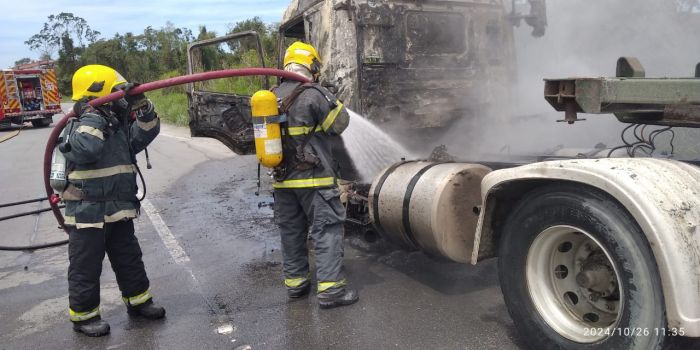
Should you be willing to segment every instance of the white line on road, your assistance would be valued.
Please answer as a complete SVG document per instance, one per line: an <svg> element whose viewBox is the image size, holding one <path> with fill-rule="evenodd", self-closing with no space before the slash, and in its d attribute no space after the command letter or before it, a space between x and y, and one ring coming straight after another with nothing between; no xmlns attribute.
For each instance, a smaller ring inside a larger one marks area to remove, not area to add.
<svg viewBox="0 0 700 350"><path fill-rule="evenodd" d="M160 133L159 135L183 141L190 141L193 139L189 138L183 137L171 135L166 133Z"/></svg>
<svg viewBox="0 0 700 350"><path fill-rule="evenodd" d="M194 282L194 286L197 292L203 299L211 311L216 314L220 314L220 310L214 307L210 301L206 297L201 288L201 284L190 267L184 263L190 262L190 258L181 246L165 223L155 207L151 203L147 198L140 202L142 207L143 208L170 254L177 264L182 265L185 270L189 273ZM142 194L139 191L139 196Z"/></svg>
<svg viewBox="0 0 700 350"><path fill-rule="evenodd" d="M171 256L175 261L176 263L180 264L191 261L189 257L165 223L155 208L148 199L144 199L141 204L148 217L168 250Z"/></svg>

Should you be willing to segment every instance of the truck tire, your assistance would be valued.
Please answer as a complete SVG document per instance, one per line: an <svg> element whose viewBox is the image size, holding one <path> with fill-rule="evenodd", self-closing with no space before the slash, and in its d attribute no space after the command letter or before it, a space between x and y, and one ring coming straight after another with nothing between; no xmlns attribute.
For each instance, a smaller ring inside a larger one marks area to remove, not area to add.
<svg viewBox="0 0 700 350"><path fill-rule="evenodd" d="M530 349L584 349L588 350L617 349L649 350L666 348L674 338L668 334L676 332L667 328L664 299L658 270L650 247L638 225L625 208L604 192L581 185L559 184L532 191L516 204L503 228L499 249L499 276L505 303L517 328Z"/></svg>
<svg viewBox="0 0 700 350"><path fill-rule="evenodd" d="M37 128L41 127L45 127L49 126L52 122L52 117L49 116L49 117L38 119L31 120L33 127Z"/></svg>

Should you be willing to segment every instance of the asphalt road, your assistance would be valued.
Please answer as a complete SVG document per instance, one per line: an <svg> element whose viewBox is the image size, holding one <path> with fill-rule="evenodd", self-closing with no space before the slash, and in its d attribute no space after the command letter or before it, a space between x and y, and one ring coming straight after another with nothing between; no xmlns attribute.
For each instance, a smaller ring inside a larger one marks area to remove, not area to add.
<svg viewBox="0 0 700 350"><path fill-rule="evenodd" d="M357 305L331 310L319 310L314 296L289 302L282 284L280 244L270 208L257 206L272 200L269 190L255 197L255 158L235 155L214 139L190 139L187 129L166 126L149 149L154 169L144 171L149 195L136 225L155 299L167 309L166 320L150 322L128 318L109 264L105 259L102 281L102 315L113 327L108 337L93 339L72 332L67 313L67 247L33 252L0 252L0 348L5 349L303 349L519 349L520 339L506 311L499 288L495 260L476 267L435 261L420 253L405 253L380 244L368 244L350 236L346 241L346 269L350 283L359 290L361 298ZM0 144L1 203L41 197L43 190L41 163L45 143L50 129L34 129L28 124L18 137ZM66 239L51 214L45 214L0 222L0 245L24 245ZM0 216L48 206L44 201L19 208L0 209ZM0 130L0 139L8 133Z"/></svg>

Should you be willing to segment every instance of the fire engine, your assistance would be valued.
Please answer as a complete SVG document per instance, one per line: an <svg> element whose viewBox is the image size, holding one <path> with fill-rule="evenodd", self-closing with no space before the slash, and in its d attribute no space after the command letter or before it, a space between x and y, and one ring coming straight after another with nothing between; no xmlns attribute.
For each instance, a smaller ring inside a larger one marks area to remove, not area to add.
<svg viewBox="0 0 700 350"><path fill-rule="evenodd" d="M45 127L51 124L53 115L61 112L60 100L61 96L59 92L55 70L51 68L41 68L37 69L0 70L0 127L7 127L11 124L22 124L27 121L31 122L34 127Z"/></svg>

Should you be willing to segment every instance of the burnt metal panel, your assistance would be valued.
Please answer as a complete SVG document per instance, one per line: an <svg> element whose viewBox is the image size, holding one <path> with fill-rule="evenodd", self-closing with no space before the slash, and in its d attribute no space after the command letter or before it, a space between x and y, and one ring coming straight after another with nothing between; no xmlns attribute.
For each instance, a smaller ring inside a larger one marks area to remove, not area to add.
<svg viewBox="0 0 700 350"><path fill-rule="evenodd" d="M446 54L456 54L463 53L466 49L466 21L463 14L459 13L437 12L433 12L429 13L417 11L409 11L406 15L406 34L407 52L410 54L435 55Z"/></svg>
<svg viewBox="0 0 700 350"><path fill-rule="evenodd" d="M379 123L391 122L394 129L447 128L459 119L483 115L504 99L508 99L510 83L514 78L511 26L504 18L504 9L496 5L472 2L449 2L418 4L406 1L392 1L372 4L362 2L356 3L355 12L356 17L359 96L362 114Z"/></svg>
<svg viewBox="0 0 700 350"><path fill-rule="evenodd" d="M241 155L254 153L254 142L250 106L250 97L226 93L201 91L195 90L195 84L188 84L187 94L188 102L189 127L193 137L208 137L218 139L234 152ZM249 31L231 34L226 36L191 43L188 47L188 74L202 71L204 66L200 63L201 58L197 53L200 48L238 40L245 37L252 37L255 43L255 47L259 57L259 63L261 67L265 67L261 39L255 31ZM264 77L264 88L269 89L270 85L268 77Z"/></svg>
<svg viewBox="0 0 700 350"><path fill-rule="evenodd" d="M195 91L188 92L189 110L190 119L189 126L193 137L210 137L219 140L236 153L241 155L254 154L255 150L250 107L250 98L246 96L237 96L227 94Z"/></svg>

